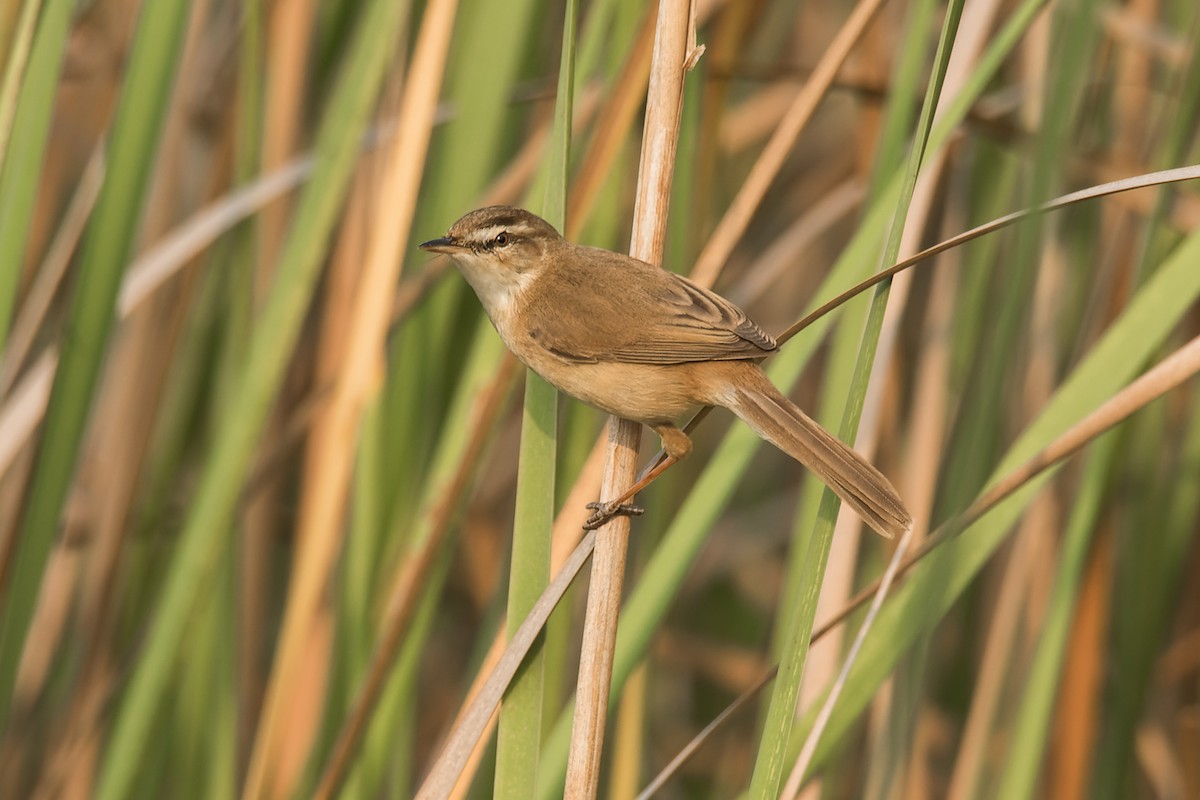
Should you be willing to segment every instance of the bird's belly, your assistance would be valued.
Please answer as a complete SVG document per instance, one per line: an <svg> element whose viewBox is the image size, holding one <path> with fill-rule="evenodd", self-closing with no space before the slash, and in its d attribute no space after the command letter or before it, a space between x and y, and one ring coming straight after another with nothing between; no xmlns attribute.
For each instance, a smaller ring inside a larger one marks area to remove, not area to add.
<svg viewBox="0 0 1200 800"><path fill-rule="evenodd" d="M536 354L518 354L527 365L563 392L599 410L627 419L647 424L677 421L704 404L695 390L690 364L674 365L648 365L608 362L586 363L568 362L544 351Z"/></svg>

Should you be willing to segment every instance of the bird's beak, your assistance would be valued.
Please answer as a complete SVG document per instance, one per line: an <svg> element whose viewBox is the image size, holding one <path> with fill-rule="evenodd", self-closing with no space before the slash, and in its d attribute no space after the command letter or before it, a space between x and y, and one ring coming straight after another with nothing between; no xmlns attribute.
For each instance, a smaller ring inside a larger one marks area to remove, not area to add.
<svg viewBox="0 0 1200 800"><path fill-rule="evenodd" d="M458 243L451 238L443 237L424 242L419 245L420 249L430 252L438 253L442 253L450 255L468 249L463 245Z"/></svg>

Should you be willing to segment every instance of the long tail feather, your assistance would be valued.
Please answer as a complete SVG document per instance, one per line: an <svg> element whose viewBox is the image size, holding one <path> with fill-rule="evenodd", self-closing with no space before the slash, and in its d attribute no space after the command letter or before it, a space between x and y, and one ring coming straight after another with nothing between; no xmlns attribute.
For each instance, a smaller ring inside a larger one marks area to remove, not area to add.
<svg viewBox="0 0 1200 800"><path fill-rule="evenodd" d="M913 520L897 492L883 475L860 455L827 431L781 394L764 375L754 386L740 385L732 388L727 406L761 436L814 472L875 531L889 539L912 528Z"/></svg>

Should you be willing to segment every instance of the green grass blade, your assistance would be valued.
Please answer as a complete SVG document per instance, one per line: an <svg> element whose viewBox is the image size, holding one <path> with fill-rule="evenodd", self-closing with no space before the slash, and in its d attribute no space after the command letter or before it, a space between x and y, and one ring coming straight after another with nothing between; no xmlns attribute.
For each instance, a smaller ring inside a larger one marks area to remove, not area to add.
<svg viewBox="0 0 1200 800"><path fill-rule="evenodd" d="M1000 778L998 797L1033 797L1049 734L1061 669L1084 566L1094 536L1106 482L1118 436L1110 432L1094 444L1081 483L1082 490L1071 510L1053 586L1053 592L1025 690L1018 709L1012 735L1013 749Z"/></svg>
<svg viewBox="0 0 1200 800"><path fill-rule="evenodd" d="M360 140L392 49L404 6L385 0L375 0L365 11L317 138L318 165L295 211L293 225L278 266L276 280L251 337L246 364L232 390L232 407L238 411L223 418L194 499L154 622L118 716L97 794L98 798L126 798L151 734L151 725L169 682L176 652L196 600L230 542L232 515L260 430L278 386L307 309L329 235L348 184Z"/></svg>
<svg viewBox="0 0 1200 800"><path fill-rule="evenodd" d="M12 132L12 124L17 101L32 45L35 27L41 7L41 0L27 0L21 6L17 23L11 30L6 21L0 24L0 43L7 46L4 72L0 90L0 168L3 164L8 143ZM13 14L10 9L3 13L7 15Z"/></svg>
<svg viewBox="0 0 1200 800"><path fill-rule="evenodd" d="M188 248L131 319L74 348L102 353L90 397L71 401L82 430L48 537L21 531L71 430L47 418L49 384L0 397L0 440L20 447L0 477L0 659L12 675L0 794L203 798L244 796L245 759L261 722L258 698L297 566L297 510L311 506L311 427L330 397L327 354L338 347L348 275L397 211L378 201L387 148L411 132L394 111L417 94L436 105L409 244L437 235L469 208L504 201L540 212L581 244L625 250L640 140L628 123L643 99L655 9L627 0L550 4L535 0L321 3L312 14L273 14L271 2L142 4L115 18L89 0L18 0L0 6L0 349L9 373L20 343L61 348L98 282L80 271L100 242L93 198L81 210L77 190L98 151L112 186L142 184L154 199L105 228L131 230L134 251L160 237ZM918 564L889 601L834 708L811 767L825 791L879 799L916 780L966 796L1028 795L1070 785L1099 800L1154 787L1185 794L1168 763L1143 763L1147 725L1164 753L1186 753L1178 722L1198 517L1200 448L1196 381L1190 380ZM581 514L578 480L604 418L576 402L529 378L525 421L510 405L518 371L459 274L406 248L385 356L351 448L353 491L335 525L344 529L303 657L304 685L268 758L267 780L294 796L408 797L503 637L507 605L545 581L543 531L550 508ZM975 500L1002 464L1072 423L1194 330L1200 283L1190 183L1063 207L970 243L911 273L888 374L905 399L884 411L884 456L920 521L943 522ZM819 575L822 484L720 409L695 434L696 453L646 492L614 656L604 791L625 799L765 664L787 653L821 701L817 661L797 656L801 599ZM1097 0L1016 0L998 9L966 6L926 161L945 157L921 236L939 238L1085 184L1194 162L1200 102L1199 5L1183 0L1111 15ZM900 200L946 2L891 3L789 154L730 256L716 288L776 332L806 305L868 277L882 259ZM685 83L664 267L686 273L717 217L743 189L846 5L768 1L700 4L697 36L708 48ZM504 718L461 768L464 797L561 797L584 585L575 586L548 619L535 668L498 706ZM865 296L813 326L764 363L771 379L835 433L852 396L871 300ZM105 159L137 79L138 20L183 9L182 53L162 126L132 170ZM669 791L699 797L734 797L749 784L771 690L730 720ZM304 148L304 175L262 212L277 222L263 241L255 209L209 237L198 226L256 182L265 147ZM361 92L371 123L345 185L330 133ZM1062 512L1052 557L1010 564L1004 552L1048 509ZM381 79L348 71L385 15L400 14ZM412 73L427 52L413 24L434 7L450 44L433 75ZM588 190L564 227L555 183L578 171ZM842 568L864 580L882 570L883 545L869 543ZM807 711L779 732L785 771L811 725ZM17 593L34 598L23 642L4 639ZM574 37L574 92L557 88ZM571 98L576 124L568 167L564 126ZM948 720L962 736L928 737Z"/></svg>
<svg viewBox="0 0 1200 800"><path fill-rule="evenodd" d="M838 738L847 733L876 690L916 639L928 633L943 617L1002 542L1033 496L1051 478L1052 469L1012 496L966 532L934 551L884 606L872 636L868 638L818 752L814 765L829 757ZM1194 269L1200 258L1200 234L1194 234L1164 263L1139 293L1005 455L990 482L1011 471L1125 385L1162 343L1200 294L1200 270ZM804 727L811 723L811 715L805 715Z"/></svg>
<svg viewBox="0 0 1200 800"><path fill-rule="evenodd" d="M749 792L751 798L775 798L779 793L795 718L795 710L820 595L841 501L832 490L826 489L818 509L817 523L809 543L800 585L801 596L790 629L791 643L784 648L775 680ZM909 207L931 132L934 113L941 90L962 11L963 0L956 0L948 5L931 78L918 123L915 142L910 154L883 259L884 266L896 262ZM857 433L891 285L889 281L880 285L874 294L839 434L843 441L853 442Z"/></svg>
<svg viewBox="0 0 1200 800"><path fill-rule="evenodd" d="M173 2L144 6L129 61L128 71L111 132L108 160L110 169L85 236L60 364L46 414L44 438L33 477L5 609L0 654L0 716L7 716L15 675L47 559L58 533L60 520L114 316L114 301L137 234L151 167L171 91L188 7ZM49 7L34 58L39 77L49 80L54 73L40 61L54 55L62 3ZM38 147L38 143L14 138L13 147ZM21 110L35 117L43 110L32 106Z"/></svg>
<svg viewBox="0 0 1200 800"><path fill-rule="evenodd" d="M19 86L8 84L17 77L12 74L5 74L4 103L8 103L10 91L16 104L13 109L12 130L4 132L6 141L0 152L0 219L5 221L0 227L0 354L5 347L33 211L38 183L48 137L69 22L75 4L70 0L51 0L44 9L35 32L28 61ZM28 3L25 12L35 7L36 3Z"/></svg>
<svg viewBox="0 0 1200 800"><path fill-rule="evenodd" d="M516 632L549 581L552 531L554 521L558 407L558 391L530 369L526 374L524 408L522 420L506 625L509 638ZM499 716L494 797L512 800L525 800L535 793L543 714L544 669L543 636L519 669L505 695ZM567 172L569 163L574 84L576 0L571 0L566 4L561 60L552 142L546 168L544 216L561 231L565 229Z"/></svg>
<svg viewBox="0 0 1200 800"><path fill-rule="evenodd" d="M1155 712L1155 691L1164 661L1162 651L1179 608L1187 605L1187 578L1198 529L1196 522L1200 501L1194 490L1200 458L1200 424L1196 415L1197 404L1194 394L1190 406L1180 410L1191 417L1176 464L1165 466L1162 459L1164 437L1176 434L1169 426L1166 403L1145 409L1128 427L1121 463L1128 481L1143 481L1155 472L1171 476L1159 484L1165 491L1158 499L1127 509L1126 524L1116 531L1113 597L1122 599L1112 603L1107 665L1107 682L1098 714L1104 723L1094 750L1090 798L1097 800L1118 800L1135 792L1140 779L1137 738Z"/></svg>

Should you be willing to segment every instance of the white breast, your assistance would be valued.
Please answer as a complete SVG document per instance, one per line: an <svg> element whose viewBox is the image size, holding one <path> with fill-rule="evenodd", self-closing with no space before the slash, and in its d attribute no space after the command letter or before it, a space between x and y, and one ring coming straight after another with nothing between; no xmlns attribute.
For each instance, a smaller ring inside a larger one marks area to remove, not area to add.
<svg viewBox="0 0 1200 800"><path fill-rule="evenodd" d="M454 259L460 271L474 290L484 309L503 340L512 349L516 338L511 327L514 311L519 298L531 278L528 274L501 271L489 266L470 254L463 254Z"/></svg>

